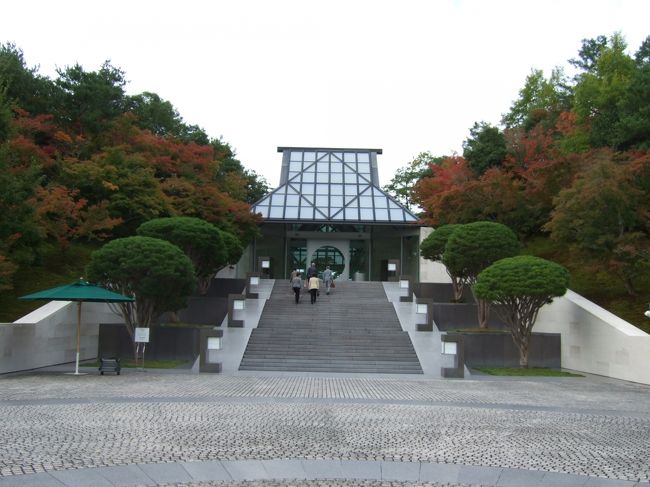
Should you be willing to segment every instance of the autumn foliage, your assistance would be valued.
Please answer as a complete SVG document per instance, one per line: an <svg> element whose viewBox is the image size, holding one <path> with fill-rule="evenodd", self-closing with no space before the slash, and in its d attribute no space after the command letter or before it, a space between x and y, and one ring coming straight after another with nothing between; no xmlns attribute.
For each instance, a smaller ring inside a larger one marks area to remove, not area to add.
<svg viewBox="0 0 650 487"><path fill-rule="evenodd" d="M255 175L243 169L230 147L219 139L210 140L200 128L186 125L170 104L151 94L143 98L126 96L124 73L106 62L97 72L89 72L77 65L59 71L59 78L54 80L42 77L24 63L21 51L12 45L0 46L0 61L10 59L16 62L0 64L0 238L0 272L4 288L11 285L10 275L18 265L34 262L45 244L54 244L64 253L74 241L107 240L134 235L139 225L154 218L176 216L197 217L212 223L246 243L256 234L259 221L250 211L248 189ZM149 113L162 113L167 118L154 120L146 118ZM32 88L28 90L25 83L15 83L16 79L30 80ZM156 134L149 128L155 126Z"/></svg>

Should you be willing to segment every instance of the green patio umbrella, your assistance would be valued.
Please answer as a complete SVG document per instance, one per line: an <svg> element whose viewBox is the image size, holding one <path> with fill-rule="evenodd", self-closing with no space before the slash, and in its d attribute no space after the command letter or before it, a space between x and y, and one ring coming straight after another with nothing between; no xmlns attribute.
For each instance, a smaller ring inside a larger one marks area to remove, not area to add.
<svg viewBox="0 0 650 487"><path fill-rule="evenodd" d="M20 297L18 299L29 300L68 301L77 302L77 330L75 375L79 375L80 335L81 307L83 302L102 302L106 303L123 302L133 302L134 298L121 295L92 284L80 278L78 282L41 291Z"/></svg>

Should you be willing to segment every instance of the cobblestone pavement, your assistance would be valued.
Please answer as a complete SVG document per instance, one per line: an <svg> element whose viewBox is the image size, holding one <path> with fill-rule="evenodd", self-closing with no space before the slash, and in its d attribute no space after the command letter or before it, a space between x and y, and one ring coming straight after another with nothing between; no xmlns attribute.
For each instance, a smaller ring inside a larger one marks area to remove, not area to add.
<svg viewBox="0 0 650 487"><path fill-rule="evenodd" d="M308 481L297 481L244 481L238 482L220 481L191 483L169 484L163 487L285 487L289 486L302 487L408 487L480 487L479 484L460 484L421 482L378 481L350 480L352 481L330 480Z"/></svg>
<svg viewBox="0 0 650 487"><path fill-rule="evenodd" d="M0 478L32 473L121 465L214 460L330 459L442 463L543 471L643 482L650 480L650 387L622 382L591 379L491 380L450 381L384 377L370 378L340 377L258 377L127 373L121 376L26 375L0 378ZM275 483L261 482L174 484L191 486L360 485L364 486L443 485L447 484L383 482L320 483L313 481Z"/></svg>

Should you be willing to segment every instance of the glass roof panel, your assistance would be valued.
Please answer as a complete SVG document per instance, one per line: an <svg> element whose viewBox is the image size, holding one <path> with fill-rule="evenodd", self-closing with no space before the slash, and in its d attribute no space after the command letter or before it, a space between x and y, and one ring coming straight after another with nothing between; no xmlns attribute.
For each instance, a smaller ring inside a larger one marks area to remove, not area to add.
<svg viewBox="0 0 650 487"><path fill-rule="evenodd" d="M382 190L373 184L373 176L377 170L371 166L371 152L345 151L333 151L325 149L316 150L290 150L281 186L252 206L252 211L259 213L265 218L309 221L310 220L328 220L356 222L416 222L418 218L391 198Z"/></svg>
<svg viewBox="0 0 650 487"><path fill-rule="evenodd" d="M392 221L404 221L403 211L400 207L399 209L390 209L391 222Z"/></svg>
<svg viewBox="0 0 650 487"><path fill-rule="evenodd" d="M384 209L375 209L375 219L378 221L387 221L388 219L388 210Z"/></svg>
<svg viewBox="0 0 650 487"><path fill-rule="evenodd" d="M360 218L359 217L358 209L354 208L347 208L346 206L345 211L345 218L349 220L356 219Z"/></svg>
<svg viewBox="0 0 650 487"><path fill-rule="evenodd" d="M373 214L373 210L369 208L361 208L360 211L360 219L363 220L373 220L374 216Z"/></svg>

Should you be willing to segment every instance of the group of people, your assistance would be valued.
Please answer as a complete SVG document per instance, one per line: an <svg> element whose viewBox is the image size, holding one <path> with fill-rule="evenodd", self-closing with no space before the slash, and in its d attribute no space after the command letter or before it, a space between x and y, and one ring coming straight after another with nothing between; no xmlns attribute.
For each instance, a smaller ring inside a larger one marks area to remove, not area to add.
<svg viewBox="0 0 650 487"><path fill-rule="evenodd" d="M307 269L305 279L304 286L308 289L310 294L311 304L315 304L320 288L320 280L318 276L318 271L314 262L312 262L310 267ZM291 273L290 283L295 295L295 301L298 305L300 298L301 290L303 286L303 281L301 273L298 269ZM325 285L326 292L329 296L331 287L333 287L333 273L328 265L322 274L323 285Z"/></svg>

